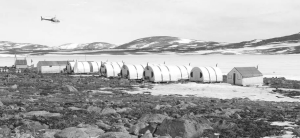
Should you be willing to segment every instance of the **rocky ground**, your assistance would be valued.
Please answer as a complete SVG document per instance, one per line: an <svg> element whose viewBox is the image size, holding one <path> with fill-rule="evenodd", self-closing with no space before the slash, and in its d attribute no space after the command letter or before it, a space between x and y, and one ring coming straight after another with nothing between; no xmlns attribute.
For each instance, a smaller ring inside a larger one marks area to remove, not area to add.
<svg viewBox="0 0 300 138"><path fill-rule="evenodd" d="M29 72L19 74L11 73L4 73L0 74L0 138L113 138L186 138L211 138L215 137L226 138L245 137L256 138L268 136L277 136L282 135L288 131L293 132L293 135L300 136L300 130L297 125L300 125L300 103L296 102L281 102L259 101L252 101L246 98L222 99L197 97L190 95L185 96L171 95L164 95L154 96L146 92L140 92L144 94L129 94L125 91L137 91L136 87L146 88L151 88L153 84L130 81L124 79L112 78L109 79L96 76L84 77L77 77L60 74L45 75L27 71ZM298 96L297 92L281 89L282 87L295 89L299 88L299 82L275 78L265 79L265 84L275 88L273 92L290 95L293 97ZM273 125L274 122L284 122L288 121L293 127Z"/></svg>

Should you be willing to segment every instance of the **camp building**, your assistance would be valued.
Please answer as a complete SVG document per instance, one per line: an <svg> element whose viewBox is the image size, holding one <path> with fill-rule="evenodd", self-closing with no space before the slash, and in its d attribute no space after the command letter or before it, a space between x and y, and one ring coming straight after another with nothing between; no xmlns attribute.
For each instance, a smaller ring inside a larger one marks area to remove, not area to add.
<svg viewBox="0 0 300 138"><path fill-rule="evenodd" d="M27 62L26 58L24 59L17 59L15 60L15 64L14 64L16 68L24 69L28 68Z"/></svg>
<svg viewBox="0 0 300 138"><path fill-rule="evenodd" d="M68 61L39 61L37 64L37 69L39 73L60 73L65 71L67 64Z"/></svg>
<svg viewBox="0 0 300 138"><path fill-rule="evenodd" d="M262 85L263 83L263 75L257 68L253 67L234 67L227 75L227 83L229 83L235 85L247 86L252 85Z"/></svg>

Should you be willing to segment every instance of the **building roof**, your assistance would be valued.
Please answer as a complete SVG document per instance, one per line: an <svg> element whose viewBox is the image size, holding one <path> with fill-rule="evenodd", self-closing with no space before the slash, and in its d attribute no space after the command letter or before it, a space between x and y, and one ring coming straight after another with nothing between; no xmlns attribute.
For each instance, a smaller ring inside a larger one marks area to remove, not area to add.
<svg viewBox="0 0 300 138"><path fill-rule="evenodd" d="M27 65L27 60L25 59L19 59L21 60L17 59L15 61L15 65Z"/></svg>
<svg viewBox="0 0 300 138"><path fill-rule="evenodd" d="M257 68L253 67L235 67L235 68L243 77L244 78L256 77L263 76L263 75Z"/></svg>
<svg viewBox="0 0 300 138"><path fill-rule="evenodd" d="M37 64L37 65L42 66L66 66L68 61L39 61Z"/></svg>

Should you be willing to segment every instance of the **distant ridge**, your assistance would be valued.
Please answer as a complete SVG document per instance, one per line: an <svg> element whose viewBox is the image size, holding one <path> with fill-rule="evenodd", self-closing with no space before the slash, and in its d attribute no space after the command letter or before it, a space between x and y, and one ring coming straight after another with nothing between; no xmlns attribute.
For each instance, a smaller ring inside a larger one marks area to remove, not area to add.
<svg viewBox="0 0 300 138"><path fill-rule="evenodd" d="M16 43L8 41L0 41L0 50L12 54L11 50L12 51L20 50L38 52L38 54L47 54L49 50L53 53L65 50L77 51L79 52L72 52L75 54L84 54L80 52L86 52L85 54L103 54L107 53L114 54L122 54L131 53L129 54L147 53L156 52L154 53L169 52L179 53L194 54L205 54L203 55L216 54L230 55L235 54L300 54L300 33L279 37L276 37L268 39L256 39L248 41L244 41L236 43L231 43L208 41L189 39L170 36L156 36L148 37L137 39L127 43L118 46L116 45L104 42L100 42L84 43L80 44L76 43L69 43L61 45L55 47L51 47L44 45L35 44L27 43ZM106 50L99 53L99 50ZM29 54L31 53L27 52Z"/></svg>

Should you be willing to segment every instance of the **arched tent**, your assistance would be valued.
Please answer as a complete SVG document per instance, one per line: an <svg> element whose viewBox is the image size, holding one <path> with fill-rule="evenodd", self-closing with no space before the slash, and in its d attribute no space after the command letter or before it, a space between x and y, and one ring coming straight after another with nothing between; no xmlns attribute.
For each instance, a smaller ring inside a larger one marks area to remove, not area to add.
<svg viewBox="0 0 300 138"><path fill-rule="evenodd" d="M76 61L74 66L73 71L75 73L91 73L91 67L89 63L90 62L82 61Z"/></svg>
<svg viewBox="0 0 300 138"><path fill-rule="evenodd" d="M106 62L102 63L102 64L100 68L100 74L101 76L110 77L117 77L120 72L121 72L121 67L122 69L123 63L121 62Z"/></svg>
<svg viewBox="0 0 300 138"><path fill-rule="evenodd" d="M132 79L141 79L143 78L143 74L145 65L136 65L128 64L124 64L121 70L121 75L123 78Z"/></svg>
<svg viewBox="0 0 300 138"><path fill-rule="evenodd" d="M211 67L204 67L209 71L210 81L211 82L216 82L217 81L216 77L217 78L216 74L213 68Z"/></svg>
<svg viewBox="0 0 300 138"><path fill-rule="evenodd" d="M190 79L190 75L192 68L191 66L177 66L179 69L181 73L179 77L181 80L189 80Z"/></svg>
<svg viewBox="0 0 300 138"><path fill-rule="evenodd" d="M169 77L165 77L163 78L164 80L165 81L178 81L181 77L181 73L180 69L176 66L171 66L163 65L167 68L168 74L167 72L168 76ZM162 64L161 66L163 66Z"/></svg>
<svg viewBox="0 0 300 138"><path fill-rule="evenodd" d="M162 82L163 80L161 70L157 65L147 65L144 69L144 79L147 80L151 81L152 82Z"/></svg>
<svg viewBox="0 0 300 138"><path fill-rule="evenodd" d="M216 74L216 82L222 82L223 80L223 74L221 70L219 69L221 68L215 67L210 67L213 68Z"/></svg>
<svg viewBox="0 0 300 138"><path fill-rule="evenodd" d="M197 82L210 82L210 74L209 70L206 69L208 68L202 67L193 67L190 74L190 81Z"/></svg>
<svg viewBox="0 0 300 138"><path fill-rule="evenodd" d="M67 68L66 66L67 72L68 73L73 73L74 71L74 67L76 62L74 61L68 61L67 64Z"/></svg>

